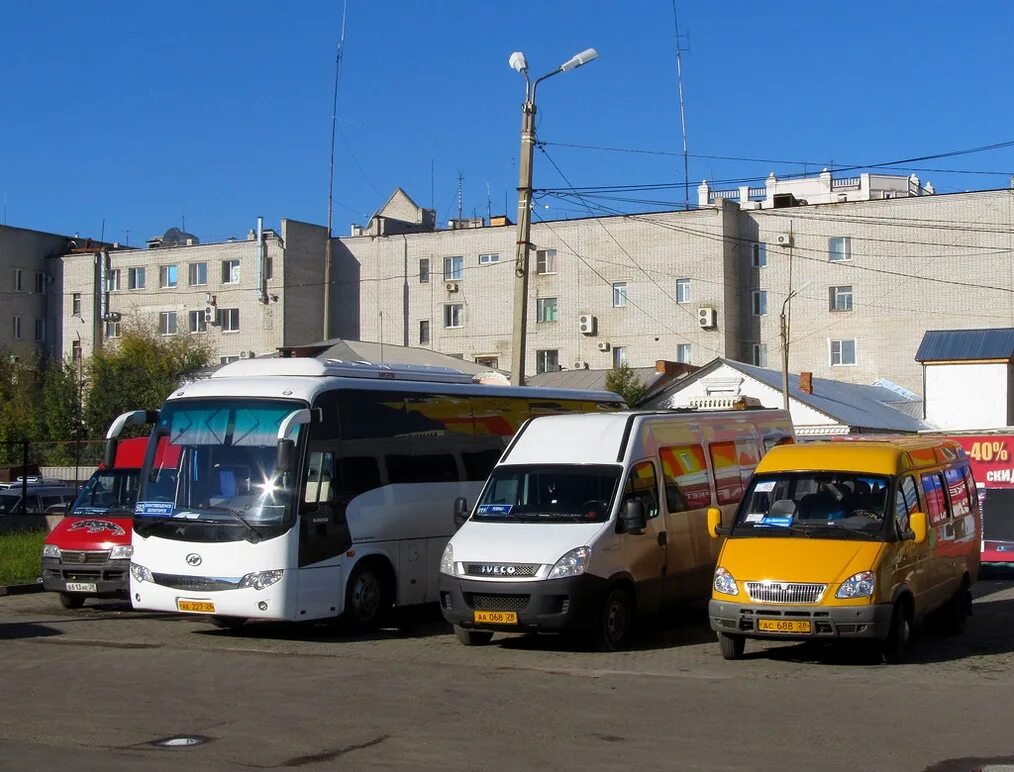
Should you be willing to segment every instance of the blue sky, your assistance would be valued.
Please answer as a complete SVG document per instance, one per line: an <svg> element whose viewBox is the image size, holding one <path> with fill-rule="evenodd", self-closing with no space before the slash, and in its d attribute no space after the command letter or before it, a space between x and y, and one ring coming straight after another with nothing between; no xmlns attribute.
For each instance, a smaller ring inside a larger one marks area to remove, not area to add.
<svg viewBox="0 0 1014 772"><path fill-rule="evenodd" d="M134 244L181 224L207 242L244 235L260 214L272 225L284 217L325 224L333 81L342 2L176 1L172 3L58 0L50 3L5 3L0 13L5 109L0 124L0 190L9 226L97 237ZM538 138L548 144L535 158L535 187L676 184L676 189L638 192L597 204L620 211L647 211L659 200L679 209L683 184L672 0L512 3L490 0L349 0L336 141L334 230L339 235L368 218L398 185L445 221L457 213L457 176L462 173L465 216L515 212L522 78L506 65L511 51L524 50L533 76L550 71L580 49L597 47L599 60L542 84L538 94ZM678 0L689 138L691 198L700 179L722 180L815 172L824 165L873 164L1013 140L1010 41L1014 8L1006 2L755 3ZM1014 170L1014 147L912 164L941 192L1006 187ZM539 216L545 219L588 215L582 203L543 196ZM764 162L726 161L699 155L770 159Z"/></svg>

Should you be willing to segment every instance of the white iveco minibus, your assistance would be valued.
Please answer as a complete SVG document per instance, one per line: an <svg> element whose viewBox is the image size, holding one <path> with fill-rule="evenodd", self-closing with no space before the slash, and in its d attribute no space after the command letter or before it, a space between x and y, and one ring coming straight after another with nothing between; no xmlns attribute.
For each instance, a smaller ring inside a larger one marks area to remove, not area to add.
<svg viewBox="0 0 1014 772"><path fill-rule="evenodd" d="M249 619L308 620L339 616L361 626L374 625L388 608L437 600L438 560L454 529L453 502L461 495L473 500L513 433L528 417L541 414L618 410L624 405L616 394L484 385L453 369L285 358L239 361L221 368L211 378L187 384L169 397L159 413L139 411L121 416L110 429L107 454L115 449L115 438L128 423L154 422L134 516L130 595L136 608L211 615L218 624L234 625Z"/></svg>

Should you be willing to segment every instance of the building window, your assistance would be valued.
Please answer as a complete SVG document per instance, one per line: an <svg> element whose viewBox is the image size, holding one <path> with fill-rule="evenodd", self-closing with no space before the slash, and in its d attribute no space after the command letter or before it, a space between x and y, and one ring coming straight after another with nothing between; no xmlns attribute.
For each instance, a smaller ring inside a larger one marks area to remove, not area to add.
<svg viewBox="0 0 1014 772"><path fill-rule="evenodd" d="M178 281L177 265L165 265L160 267L159 280L159 288L176 288Z"/></svg>
<svg viewBox="0 0 1014 772"><path fill-rule="evenodd" d="M851 237L833 237L829 239L829 247L828 260L834 262L852 260L851 247Z"/></svg>
<svg viewBox="0 0 1014 772"><path fill-rule="evenodd" d="M12 333L14 339L21 339L22 335L22 318L19 316L13 316L13 324Z"/></svg>
<svg viewBox="0 0 1014 772"><path fill-rule="evenodd" d="M430 320L421 320L419 323L419 342L422 346L430 343Z"/></svg>
<svg viewBox="0 0 1014 772"><path fill-rule="evenodd" d="M19 292L23 291L23 270L17 267L14 271L14 291Z"/></svg>
<svg viewBox="0 0 1014 772"><path fill-rule="evenodd" d="M537 322L556 322L558 319L557 298L537 298L536 303L536 310Z"/></svg>
<svg viewBox="0 0 1014 772"><path fill-rule="evenodd" d="M109 339L120 338L120 321L105 321L104 331L105 337Z"/></svg>
<svg viewBox="0 0 1014 772"><path fill-rule="evenodd" d="M829 288L829 307L830 311L849 311L853 310L853 294L851 285L845 285L843 286L833 286Z"/></svg>
<svg viewBox="0 0 1014 772"><path fill-rule="evenodd" d="M691 351L691 344L687 343L679 343L676 348L676 362L685 363L690 363Z"/></svg>
<svg viewBox="0 0 1014 772"><path fill-rule="evenodd" d="M554 249L541 249L536 251L536 274L552 274L557 272L557 251Z"/></svg>
<svg viewBox="0 0 1014 772"><path fill-rule="evenodd" d="M46 319L35 319L35 341L42 342L46 340Z"/></svg>
<svg viewBox="0 0 1014 772"><path fill-rule="evenodd" d="M133 290L139 290L145 288L146 281L145 268L143 267L134 267L128 269L128 289Z"/></svg>
<svg viewBox="0 0 1014 772"><path fill-rule="evenodd" d="M118 292L121 288L121 274L120 269L112 269L107 272L106 279L106 292Z"/></svg>
<svg viewBox="0 0 1014 772"><path fill-rule="evenodd" d="M46 276L45 272L35 272L35 293L39 294L43 294L45 292Z"/></svg>
<svg viewBox="0 0 1014 772"><path fill-rule="evenodd" d="M444 306L444 324L445 328L458 328L463 326L463 304L458 303L456 304L449 304Z"/></svg>
<svg viewBox="0 0 1014 772"><path fill-rule="evenodd" d="M177 331L177 314L173 311L168 312L159 312L159 333L162 335L174 335Z"/></svg>
<svg viewBox="0 0 1014 772"><path fill-rule="evenodd" d="M480 265L488 265L498 263L500 262L500 257L499 253L483 253L478 256Z"/></svg>
<svg viewBox="0 0 1014 772"><path fill-rule="evenodd" d="M767 367L767 344L753 344L752 349L752 364L756 366L763 367Z"/></svg>
<svg viewBox="0 0 1014 772"><path fill-rule="evenodd" d="M238 308L224 308L219 310L221 327L223 332L235 332L240 330L240 316Z"/></svg>
<svg viewBox="0 0 1014 772"><path fill-rule="evenodd" d="M188 282L190 286L200 286L207 285L208 280L208 276L207 272L208 266L207 262L198 262L188 264Z"/></svg>
<svg viewBox="0 0 1014 772"><path fill-rule="evenodd" d="M856 341L853 339L845 340L830 340L830 363L832 366L845 365L856 365Z"/></svg>
<svg viewBox="0 0 1014 772"><path fill-rule="evenodd" d="M222 261L221 283L225 284L232 284L239 283L240 279L240 267L239 260L226 260Z"/></svg>
<svg viewBox="0 0 1014 772"><path fill-rule="evenodd" d="M72 316L81 316L81 293L72 293Z"/></svg>
<svg viewBox="0 0 1014 772"><path fill-rule="evenodd" d="M430 258L423 258L419 260L419 283L430 283Z"/></svg>
<svg viewBox="0 0 1014 772"><path fill-rule="evenodd" d="M625 347L617 346L612 348L612 364L613 368L617 368L626 363L627 360Z"/></svg>
<svg viewBox="0 0 1014 772"><path fill-rule="evenodd" d="M536 350L536 373L539 374L547 372L559 371L559 365L558 350Z"/></svg>
<svg viewBox="0 0 1014 772"><path fill-rule="evenodd" d="M264 262L264 281L270 281L273 277L273 258L267 257Z"/></svg>
<svg viewBox="0 0 1014 772"><path fill-rule="evenodd" d="M690 279L686 278L681 278L676 280L676 303L689 303L691 299L691 292Z"/></svg>
<svg viewBox="0 0 1014 772"><path fill-rule="evenodd" d="M477 356L475 359L476 364L492 369L498 369L499 365L499 358L496 356Z"/></svg>
<svg viewBox="0 0 1014 772"><path fill-rule="evenodd" d="M766 290L756 290L752 292L752 313L756 316L762 316L767 314L767 294Z"/></svg>
<svg viewBox="0 0 1014 772"><path fill-rule="evenodd" d="M628 291L627 282L614 282L612 285L612 303L613 307L625 307L628 302Z"/></svg>
<svg viewBox="0 0 1014 772"><path fill-rule="evenodd" d="M751 263L754 268L762 268L767 266L767 243L758 242L751 245Z"/></svg>
<svg viewBox="0 0 1014 772"><path fill-rule="evenodd" d="M444 280L461 280L463 276L463 268L464 260L463 256L444 257Z"/></svg>
<svg viewBox="0 0 1014 772"><path fill-rule="evenodd" d="M80 339L76 339L72 341L72 349L71 353L73 362L77 362L81 361L82 357L82 344Z"/></svg>
<svg viewBox="0 0 1014 772"><path fill-rule="evenodd" d="M188 311L188 328L190 333L206 333L208 329L208 323L203 310Z"/></svg>

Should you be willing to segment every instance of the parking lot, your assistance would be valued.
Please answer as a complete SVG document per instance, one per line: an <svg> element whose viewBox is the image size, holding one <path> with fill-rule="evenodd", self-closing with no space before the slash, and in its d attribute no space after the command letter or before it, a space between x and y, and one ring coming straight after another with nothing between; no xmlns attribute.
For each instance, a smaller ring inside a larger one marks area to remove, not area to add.
<svg viewBox="0 0 1014 772"><path fill-rule="evenodd" d="M636 649L618 654L593 653L571 638L498 636L488 648L459 646L434 608L402 615L395 627L357 638L330 626L254 625L242 633L219 631L201 617L148 615L114 602L91 602L81 611L62 610L54 594L0 597L0 769L177 769L188 763L202 768L411 769L508 769L547 768L736 770L757 769L816 769L967 770L1014 761L1008 707L1013 685L1014 582L996 578L979 581L969 630L959 638L917 637L909 665L885 666L845 648L750 642L744 661L724 662L708 627L703 603L648 621ZM195 738L167 748L150 743L176 737Z"/></svg>

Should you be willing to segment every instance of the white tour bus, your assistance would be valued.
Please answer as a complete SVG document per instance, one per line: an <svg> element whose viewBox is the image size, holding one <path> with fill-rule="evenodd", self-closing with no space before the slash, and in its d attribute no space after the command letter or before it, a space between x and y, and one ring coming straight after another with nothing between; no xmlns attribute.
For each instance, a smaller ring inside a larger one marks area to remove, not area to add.
<svg viewBox="0 0 1014 772"><path fill-rule="evenodd" d="M442 613L465 645L486 644L496 632L534 632L585 631L603 651L623 648L630 639L636 615L650 613L669 603L710 596L719 544L708 534L707 509L718 506L728 523L761 456L773 445L794 440L789 413L779 409L739 409L717 411L618 412L607 415L563 415L532 419L522 427L493 470L467 522L452 536L440 561L440 598Z"/></svg>
<svg viewBox="0 0 1014 772"><path fill-rule="evenodd" d="M375 625L388 608L436 601L439 559L454 528L453 503L458 496L474 498L514 432L531 415L623 409L622 399L613 393L485 385L454 369L299 358L241 360L219 369L210 378L186 384L168 398L160 411L138 411L120 416L110 429L106 455L115 451L116 436L130 423L153 423L134 516L130 595L135 608L211 615L218 625L233 626L250 619L309 620L340 616L359 626Z"/></svg>

